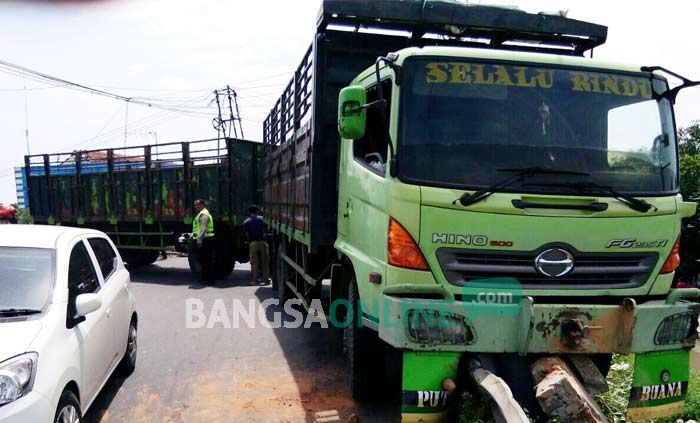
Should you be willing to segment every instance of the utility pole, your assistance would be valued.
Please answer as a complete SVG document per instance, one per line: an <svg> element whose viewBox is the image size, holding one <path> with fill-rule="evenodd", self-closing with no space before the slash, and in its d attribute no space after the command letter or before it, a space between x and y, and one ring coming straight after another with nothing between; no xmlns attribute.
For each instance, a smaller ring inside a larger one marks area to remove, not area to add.
<svg viewBox="0 0 700 423"><path fill-rule="evenodd" d="M28 97L26 83L26 78L24 81L24 85L25 119L25 139L26 143L27 155L30 155L29 133L28 120Z"/></svg>
<svg viewBox="0 0 700 423"><path fill-rule="evenodd" d="M148 131L149 134L154 136L155 144L155 153L157 156L158 152L158 140L157 131Z"/></svg>
<svg viewBox="0 0 700 423"><path fill-rule="evenodd" d="M127 146L128 126L128 118L129 106L129 102L132 98L128 98L126 101L125 117L124 136L124 148L128 147Z"/></svg>
<svg viewBox="0 0 700 423"><path fill-rule="evenodd" d="M225 86L227 88L214 91L215 99L217 105L218 115L213 121L213 126L217 131L217 135L219 139L224 138L229 138L232 136L238 138L240 132L240 137L244 138L236 91L229 86ZM226 99L228 102L228 117L225 118L224 105L222 104Z"/></svg>

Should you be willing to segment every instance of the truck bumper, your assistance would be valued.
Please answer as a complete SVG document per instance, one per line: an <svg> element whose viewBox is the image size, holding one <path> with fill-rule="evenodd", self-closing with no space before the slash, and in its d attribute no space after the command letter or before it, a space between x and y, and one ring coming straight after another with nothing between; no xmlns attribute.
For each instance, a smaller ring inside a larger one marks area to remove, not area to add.
<svg viewBox="0 0 700 423"><path fill-rule="evenodd" d="M697 339L698 316L700 304L683 301L682 298L700 296L700 290L672 290L666 300L649 301L639 304L632 298L621 298L620 305L570 304L555 304L535 303L531 297L522 297L517 303L501 304L447 300L408 299L384 295L379 308L380 317L373 320L382 339L396 348L413 351L471 352L488 353L578 353L582 354L605 353L618 353L623 354L691 348Z"/></svg>

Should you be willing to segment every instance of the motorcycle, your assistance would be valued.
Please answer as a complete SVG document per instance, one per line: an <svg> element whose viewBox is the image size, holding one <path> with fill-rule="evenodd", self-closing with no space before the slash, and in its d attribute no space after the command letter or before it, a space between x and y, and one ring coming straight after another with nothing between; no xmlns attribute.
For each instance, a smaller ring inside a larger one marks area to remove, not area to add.
<svg viewBox="0 0 700 423"><path fill-rule="evenodd" d="M9 223L14 224L18 223L17 216L17 209L11 205L8 205L0 203L0 224L5 223Z"/></svg>

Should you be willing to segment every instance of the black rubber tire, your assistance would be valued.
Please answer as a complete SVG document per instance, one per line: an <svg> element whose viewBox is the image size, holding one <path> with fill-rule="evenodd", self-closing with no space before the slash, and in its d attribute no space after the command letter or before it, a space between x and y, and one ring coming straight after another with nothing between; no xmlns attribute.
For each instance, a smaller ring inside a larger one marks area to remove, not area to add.
<svg viewBox="0 0 700 423"><path fill-rule="evenodd" d="M213 261L213 271L215 279L226 279L233 271L235 266L234 249L234 242L233 229L227 224L223 223L215 226L215 236L212 263Z"/></svg>
<svg viewBox="0 0 700 423"><path fill-rule="evenodd" d="M62 393L59 401L54 419L54 423L63 423L65 420L58 420L61 418L61 414L65 408L72 407L76 410L77 414L78 421L82 423L83 419L79 401L73 392L67 390Z"/></svg>
<svg viewBox="0 0 700 423"><path fill-rule="evenodd" d="M215 262L215 269L214 271L216 279L226 279L231 275L234 270L235 266L235 262L232 256L231 258L226 259L222 261L222 260Z"/></svg>
<svg viewBox="0 0 700 423"><path fill-rule="evenodd" d="M129 328L125 353L119 364L119 371L125 376L129 376L135 371L137 358L138 346L138 327L136 319L132 318Z"/></svg>
<svg viewBox="0 0 700 423"><path fill-rule="evenodd" d="M155 250L146 250L142 251L126 250L121 253L123 259L129 266L134 267L138 267L147 266L152 264L156 262L160 256L160 252Z"/></svg>
<svg viewBox="0 0 700 423"><path fill-rule="evenodd" d="M289 279L289 269L287 264L282 257L286 252L286 248L283 240L278 247L277 254L275 255L276 261L276 270L275 272L277 281L276 286L278 299L281 307L284 307L285 302L291 298L292 294L286 283Z"/></svg>
<svg viewBox="0 0 700 423"><path fill-rule="evenodd" d="M378 399L377 395L382 386L383 366L383 353L380 342L375 331L357 323L363 318L357 315L358 306L360 299L356 281L353 276L348 288L348 300L353 307L353 321L345 330L345 348L348 360L350 377L350 386L353 399L360 401L369 401Z"/></svg>

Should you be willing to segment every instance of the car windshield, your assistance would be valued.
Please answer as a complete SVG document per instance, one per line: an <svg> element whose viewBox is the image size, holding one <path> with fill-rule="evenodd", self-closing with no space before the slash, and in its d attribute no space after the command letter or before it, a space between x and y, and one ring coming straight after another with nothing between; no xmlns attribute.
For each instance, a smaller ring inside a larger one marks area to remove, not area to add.
<svg viewBox="0 0 700 423"><path fill-rule="evenodd" d="M0 247L0 311L15 310L43 310L50 298L54 276L54 250L50 249L7 247Z"/></svg>
<svg viewBox="0 0 700 423"><path fill-rule="evenodd" d="M399 170L401 178L410 183L468 189L485 188L508 176L504 169L535 167L579 172L579 175L541 175L519 181L505 191L559 193L575 192L569 182L594 182L629 194L666 195L676 193L678 188L678 171L675 132L670 102L657 96L668 89L666 81L641 73L602 73L586 69L457 61L434 58L412 58L405 62L401 87L403 93L399 134ZM553 179L566 184L540 184Z"/></svg>

